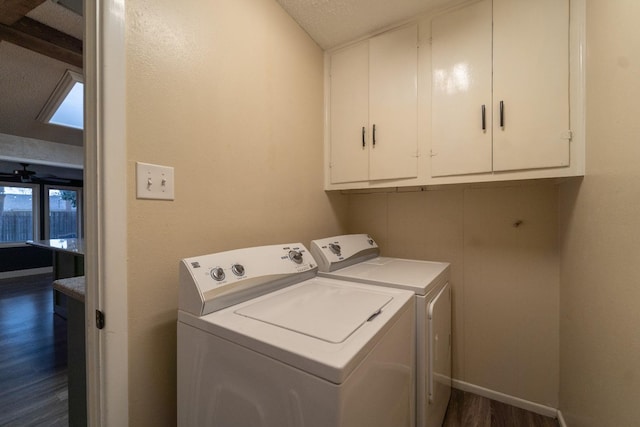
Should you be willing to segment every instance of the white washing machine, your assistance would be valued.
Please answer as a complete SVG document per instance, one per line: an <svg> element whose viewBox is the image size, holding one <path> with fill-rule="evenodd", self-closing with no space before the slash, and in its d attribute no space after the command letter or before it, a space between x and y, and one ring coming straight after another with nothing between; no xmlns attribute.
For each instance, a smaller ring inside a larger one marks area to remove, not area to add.
<svg viewBox="0 0 640 427"><path fill-rule="evenodd" d="M321 276L381 286L410 290L415 293L416 309L416 380L416 418L418 427L441 427L451 394L451 291L449 283L450 267L448 263L380 257L378 245L368 234L354 234L327 238L312 241L310 249L319 266L319 275Z"/></svg>
<svg viewBox="0 0 640 427"><path fill-rule="evenodd" d="M242 249L185 259L180 262L179 305L177 331L177 398L179 426L258 427L409 427L415 425L415 312L412 293L405 290L384 288L316 276L317 266L312 256L301 243Z"/></svg>

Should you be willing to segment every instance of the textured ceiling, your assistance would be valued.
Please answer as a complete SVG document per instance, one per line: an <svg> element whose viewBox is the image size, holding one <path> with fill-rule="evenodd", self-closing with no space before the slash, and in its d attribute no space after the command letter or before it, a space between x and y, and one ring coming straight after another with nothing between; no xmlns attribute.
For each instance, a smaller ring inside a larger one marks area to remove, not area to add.
<svg viewBox="0 0 640 427"><path fill-rule="evenodd" d="M455 0L276 0L316 42L322 49L329 49L364 36L369 35L390 26L407 20L415 16L451 3L460 3Z"/></svg>
<svg viewBox="0 0 640 427"><path fill-rule="evenodd" d="M82 131L42 123L35 119L67 69L82 73L82 70L65 63L4 41L0 41L0 105L0 133L79 146L83 143ZM79 39L83 38L84 21L82 17L51 1L46 1L26 16Z"/></svg>

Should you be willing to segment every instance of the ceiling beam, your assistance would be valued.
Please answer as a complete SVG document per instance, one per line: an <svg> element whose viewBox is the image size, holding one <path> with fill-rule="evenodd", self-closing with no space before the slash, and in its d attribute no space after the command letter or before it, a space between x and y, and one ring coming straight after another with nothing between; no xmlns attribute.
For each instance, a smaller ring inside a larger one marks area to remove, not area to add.
<svg viewBox="0 0 640 427"><path fill-rule="evenodd" d="M44 2L46 0L0 0L0 24L8 25L12 25L22 18L32 10Z"/></svg>
<svg viewBox="0 0 640 427"><path fill-rule="evenodd" d="M82 41L27 17L23 17L11 25L0 24L0 39L39 53L60 61L82 68L83 64Z"/></svg>

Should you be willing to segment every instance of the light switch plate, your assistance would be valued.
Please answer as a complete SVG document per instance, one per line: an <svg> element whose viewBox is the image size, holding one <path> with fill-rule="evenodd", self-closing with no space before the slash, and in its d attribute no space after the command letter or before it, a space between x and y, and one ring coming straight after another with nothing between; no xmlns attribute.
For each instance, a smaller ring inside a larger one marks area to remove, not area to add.
<svg viewBox="0 0 640 427"><path fill-rule="evenodd" d="M136 197L139 199L151 199L174 200L174 169L173 167L136 162Z"/></svg>

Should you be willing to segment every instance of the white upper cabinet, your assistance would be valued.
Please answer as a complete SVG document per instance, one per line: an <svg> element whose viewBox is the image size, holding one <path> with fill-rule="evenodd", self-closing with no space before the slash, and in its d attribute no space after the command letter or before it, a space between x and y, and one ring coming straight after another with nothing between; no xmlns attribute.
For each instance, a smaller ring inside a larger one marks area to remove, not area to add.
<svg viewBox="0 0 640 427"><path fill-rule="evenodd" d="M368 42L364 42L339 52L331 56L331 77L330 114L331 118L330 135L331 146L330 151L331 158L330 175L332 184L367 180L369 171L369 154L368 150L369 122L369 85L368 81L369 59L369 49Z"/></svg>
<svg viewBox="0 0 640 427"><path fill-rule="evenodd" d="M518 1L514 0L483 0L434 18L432 22L432 115L431 176L438 177L455 175L493 173L551 168L567 168L570 164L570 57L569 53L570 39L569 0Z"/></svg>
<svg viewBox="0 0 640 427"><path fill-rule="evenodd" d="M370 153L370 170L369 179L374 180L417 177L417 25L394 31L370 39L370 50L369 86L370 94L369 119L372 130L372 143Z"/></svg>
<svg viewBox="0 0 640 427"><path fill-rule="evenodd" d="M380 188L581 176L585 171L585 82L584 69L586 0L471 0L464 3L417 17L414 24L408 24L325 54L325 189L330 190Z"/></svg>
<svg viewBox="0 0 640 427"><path fill-rule="evenodd" d="M374 180L391 180L417 177L418 172L417 147L417 24L388 32L334 53L330 56L329 161L329 184L366 182ZM354 184L351 188L357 188L363 185Z"/></svg>
<svg viewBox="0 0 640 427"><path fill-rule="evenodd" d="M494 120L498 127L494 134L494 171L501 171L568 166L570 133L569 110L569 0L541 0L531 1L493 0L494 45L493 56L493 69L494 114L499 116L501 102L503 107L502 122Z"/></svg>
<svg viewBox="0 0 640 427"><path fill-rule="evenodd" d="M432 25L432 176L438 176L492 172L492 29L491 0L485 0L434 19Z"/></svg>

